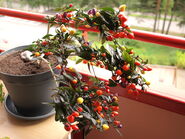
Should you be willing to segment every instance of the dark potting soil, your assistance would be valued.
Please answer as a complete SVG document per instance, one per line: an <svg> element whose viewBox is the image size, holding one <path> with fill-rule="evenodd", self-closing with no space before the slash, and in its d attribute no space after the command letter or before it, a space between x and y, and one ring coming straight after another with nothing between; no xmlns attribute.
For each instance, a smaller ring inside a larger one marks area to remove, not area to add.
<svg viewBox="0 0 185 139"><path fill-rule="evenodd" d="M46 62L42 61L41 60L40 67L36 61L25 61L21 59L20 54L23 51L16 51L18 52L14 52L5 56L1 59L0 60L0 72L16 75L27 75L41 73L49 70L48 64ZM46 59L53 65L57 65L57 58L55 56L51 55Z"/></svg>

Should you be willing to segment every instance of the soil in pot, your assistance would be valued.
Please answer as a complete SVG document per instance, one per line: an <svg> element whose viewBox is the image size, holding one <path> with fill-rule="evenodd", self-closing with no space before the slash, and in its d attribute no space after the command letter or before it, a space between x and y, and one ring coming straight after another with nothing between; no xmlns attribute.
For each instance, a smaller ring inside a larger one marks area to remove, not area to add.
<svg viewBox="0 0 185 139"><path fill-rule="evenodd" d="M20 54L23 51L19 51L8 54L1 59L0 60L0 72L16 75L27 75L41 73L49 70L48 64L43 61L41 61L40 65L35 61L26 61L22 60ZM47 59L52 65L56 65L57 63L57 58L55 56L51 55L47 57Z"/></svg>
<svg viewBox="0 0 185 139"><path fill-rule="evenodd" d="M3 81L8 91L8 93L18 113L24 116L31 116L31 117L44 115L50 113L53 109L53 107L42 103L48 102L52 102L51 96L53 92L52 88L53 89L57 87L52 75L50 71L49 73L49 68L47 63L43 61L40 63L40 67L36 61L32 61L28 62L21 59L20 54L21 53L23 49L27 48L29 46L22 46L10 50L6 52L0 56L0 77ZM57 60L58 59L51 55L46 58L53 66L54 67L58 64Z"/></svg>

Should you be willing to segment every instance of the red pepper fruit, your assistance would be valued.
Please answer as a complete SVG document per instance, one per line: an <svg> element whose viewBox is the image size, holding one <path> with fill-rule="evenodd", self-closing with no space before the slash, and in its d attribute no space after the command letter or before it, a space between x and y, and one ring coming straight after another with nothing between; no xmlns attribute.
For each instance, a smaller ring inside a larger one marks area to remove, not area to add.
<svg viewBox="0 0 185 139"><path fill-rule="evenodd" d="M129 39L133 39L134 38L134 34L132 33L128 33L127 36Z"/></svg>
<svg viewBox="0 0 185 139"><path fill-rule="evenodd" d="M114 123L113 121L114 125L119 125L120 123L120 121L114 121Z"/></svg>
<svg viewBox="0 0 185 139"><path fill-rule="evenodd" d="M131 83L128 87L128 88L135 89L136 87L137 86L133 83Z"/></svg>
<svg viewBox="0 0 185 139"><path fill-rule="evenodd" d="M128 53L130 54L134 54L134 51L132 50Z"/></svg>
<svg viewBox="0 0 185 139"><path fill-rule="evenodd" d="M123 65L122 68L124 71L128 71L130 69L128 65Z"/></svg>
<svg viewBox="0 0 185 139"><path fill-rule="evenodd" d="M113 106L110 108L114 111L115 111L119 110L119 106Z"/></svg>
<svg viewBox="0 0 185 139"><path fill-rule="evenodd" d="M73 4L69 4L69 7L73 7Z"/></svg>
<svg viewBox="0 0 185 139"><path fill-rule="evenodd" d="M102 108L105 110L107 110L110 109L106 106Z"/></svg>
<svg viewBox="0 0 185 139"><path fill-rule="evenodd" d="M44 44L44 46L48 44L48 42L47 41L43 41L42 44L43 46Z"/></svg>
<svg viewBox="0 0 185 139"><path fill-rule="evenodd" d="M103 111L102 110L102 106L99 106L95 109L99 112Z"/></svg>
<svg viewBox="0 0 185 139"><path fill-rule="evenodd" d="M75 111L75 112L72 113L72 116L77 117L79 116L79 113Z"/></svg>
<svg viewBox="0 0 185 139"><path fill-rule="evenodd" d="M127 35L126 36L125 32L120 32L119 35L120 38L125 38Z"/></svg>
<svg viewBox="0 0 185 139"><path fill-rule="evenodd" d="M72 82L73 84L77 84L78 81L74 79L73 81L72 79Z"/></svg>
<svg viewBox="0 0 185 139"><path fill-rule="evenodd" d="M110 93L110 89L107 88L106 91L108 93Z"/></svg>
<svg viewBox="0 0 185 139"><path fill-rule="evenodd" d="M137 61L136 60L135 65L140 66L141 64L141 63Z"/></svg>
<svg viewBox="0 0 185 139"><path fill-rule="evenodd" d="M102 95L103 93L103 91L101 90L97 90L96 93L98 95Z"/></svg>
<svg viewBox="0 0 185 139"><path fill-rule="evenodd" d="M64 127L66 131L70 131L71 129L70 125L67 123L66 123Z"/></svg>
<svg viewBox="0 0 185 139"><path fill-rule="evenodd" d="M123 74L121 70L116 70L116 74L118 75L122 75Z"/></svg>
<svg viewBox="0 0 185 139"><path fill-rule="evenodd" d="M78 112L82 112L83 110L83 108L79 107L77 109Z"/></svg>
<svg viewBox="0 0 185 139"><path fill-rule="evenodd" d="M45 55L48 56L54 54L51 52L46 52Z"/></svg>
<svg viewBox="0 0 185 139"><path fill-rule="evenodd" d="M88 91L89 89L86 85L83 89L84 91Z"/></svg>
<svg viewBox="0 0 185 139"><path fill-rule="evenodd" d="M104 53L100 54L104 57L106 57L106 53Z"/></svg>
<svg viewBox="0 0 185 139"><path fill-rule="evenodd" d="M127 94L132 94L133 92L132 88L131 90L130 88L127 92L129 93Z"/></svg>
<svg viewBox="0 0 185 139"><path fill-rule="evenodd" d="M79 130L79 127L76 125L71 125L71 128L74 130Z"/></svg>
<svg viewBox="0 0 185 139"><path fill-rule="evenodd" d="M106 37L107 41L113 41L114 39L114 37L110 35Z"/></svg>
<svg viewBox="0 0 185 139"><path fill-rule="evenodd" d="M113 111L111 114L115 116L118 116L120 114L116 111Z"/></svg>
<svg viewBox="0 0 185 139"><path fill-rule="evenodd" d="M112 76L112 80L116 81L117 80L117 76Z"/></svg>
<svg viewBox="0 0 185 139"><path fill-rule="evenodd" d="M86 64L89 62L87 60L83 60L83 63Z"/></svg>
<svg viewBox="0 0 185 139"><path fill-rule="evenodd" d="M67 116L67 121L71 123L73 123L75 119L76 118L72 115L68 115L70 116Z"/></svg>

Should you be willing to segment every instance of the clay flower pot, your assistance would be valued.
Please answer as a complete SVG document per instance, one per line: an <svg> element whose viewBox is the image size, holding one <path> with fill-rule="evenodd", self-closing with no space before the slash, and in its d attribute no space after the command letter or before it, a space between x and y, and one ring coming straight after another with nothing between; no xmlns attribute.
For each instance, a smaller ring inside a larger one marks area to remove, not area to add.
<svg viewBox="0 0 185 139"><path fill-rule="evenodd" d="M56 88L56 84L54 80L50 71L48 71L43 73L28 75L13 75L5 73L0 72L0 79L3 80L4 84L8 91L9 96L6 99L5 103L5 107L9 113L10 113L17 117L21 118L30 117L30 119L38 119L46 117L50 115L54 114L53 107L47 104L42 104L45 102L52 102L51 96L53 91L52 89ZM14 51L16 51L24 49L29 46L20 46L22 47L17 47L2 53L0 57L10 53Z"/></svg>

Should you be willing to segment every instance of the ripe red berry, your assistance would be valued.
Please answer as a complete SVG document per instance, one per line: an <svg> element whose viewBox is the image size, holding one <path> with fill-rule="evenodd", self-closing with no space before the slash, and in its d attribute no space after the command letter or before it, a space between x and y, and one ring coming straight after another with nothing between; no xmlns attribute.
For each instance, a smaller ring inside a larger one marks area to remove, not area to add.
<svg viewBox="0 0 185 139"><path fill-rule="evenodd" d="M128 65L123 65L122 68L124 71L128 71L130 69Z"/></svg>
<svg viewBox="0 0 185 139"><path fill-rule="evenodd" d="M60 70L62 68L61 65L57 65L56 68L56 69Z"/></svg>
<svg viewBox="0 0 185 139"><path fill-rule="evenodd" d="M106 57L106 53L104 53L100 54L104 57Z"/></svg>
<svg viewBox="0 0 185 139"><path fill-rule="evenodd" d="M115 32L113 30L109 30L109 33L113 34Z"/></svg>
<svg viewBox="0 0 185 139"><path fill-rule="evenodd" d="M83 89L84 91L88 91L89 89L86 85Z"/></svg>
<svg viewBox="0 0 185 139"><path fill-rule="evenodd" d="M67 123L64 125L64 127L66 131L70 131L71 129L70 125Z"/></svg>
<svg viewBox="0 0 185 139"><path fill-rule="evenodd" d="M134 51L132 50L128 53L130 54L134 54Z"/></svg>
<svg viewBox="0 0 185 139"><path fill-rule="evenodd" d="M79 116L79 113L76 111L72 113L72 116L77 117Z"/></svg>
<svg viewBox="0 0 185 139"><path fill-rule="evenodd" d="M110 109L106 106L102 108L105 110L107 110Z"/></svg>
<svg viewBox="0 0 185 139"><path fill-rule="evenodd" d="M126 22L127 20L127 19L123 14L120 19L121 22Z"/></svg>
<svg viewBox="0 0 185 139"><path fill-rule="evenodd" d="M122 21L121 26L124 28L128 27L127 26L124 21L123 23ZM125 36L127 36L126 33Z"/></svg>
<svg viewBox="0 0 185 139"><path fill-rule="evenodd" d="M117 76L112 76L112 80L116 81L117 80Z"/></svg>
<svg viewBox="0 0 185 139"><path fill-rule="evenodd" d="M106 37L106 40L109 41L113 41L114 39L114 37L110 35Z"/></svg>
<svg viewBox="0 0 185 139"><path fill-rule="evenodd" d="M54 54L51 52L46 52L45 55L48 56Z"/></svg>
<svg viewBox="0 0 185 139"><path fill-rule="evenodd" d="M71 125L71 128L74 130L79 130L79 127L75 124L76 125Z"/></svg>
<svg viewBox="0 0 185 139"><path fill-rule="evenodd" d="M97 90L96 93L98 95L102 95L103 93L103 91L101 90Z"/></svg>
<svg viewBox="0 0 185 139"><path fill-rule="evenodd" d="M83 60L83 63L86 64L89 62L87 60Z"/></svg>
<svg viewBox="0 0 185 139"><path fill-rule="evenodd" d="M102 106L99 106L95 109L99 112L103 111L102 110Z"/></svg>
<svg viewBox="0 0 185 139"><path fill-rule="evenodd" d="M69 4L69 7L73 7L73 4Z"/></svg>
<svg viewBox="0 0 185 139"><path fill-rule="evenodd" d="M145 66L143 69L144 71L148 71L148 70Z"/></svg>
<svg viewBox="0 0 185 139"><path fill-rule="evenodd" d="M0 49L0 53L4 52L5 50Z"/></svg>
<svg viewBox="0 0 185 139"><path fill-rule="evenodd" d="M134 34L132 33L128 33L127 36L129 39L133 39L134 38Z"/></svg>
<svg viewBox="0 0 185 139"><path fill-rule="evenodd" d="M113 106L111 107L112 111L116 111L119 110L119 106Z"/></svg>
<svg viewBox="0 0 185 139"><path fill-rule="evenodd" d="M106 89L110 89L110 86L105 86Z"/></svg>
<svg viewBox="0 0 185 139"><path fill-rule="evenodd" d="M131 83L128 87L132 89L135 89L136 87L137 86L133 83Z"/></svg>
<svg viewBox="0 0 185 139"><path fill-rule="evenodd" d="M118 126L120 123L120 121L115 121L113 122L115 126L116 124Z"/></svg>
<svg viewBox="0 0 185 139"><path fill-rule="evenodd" d="M125 38L126 36L125 32L120 32L119 35L120 38Z"/></svg>
<svg viewBox="0 0 185 139"><path fill-rule="evenodd" d="M118 14L118 18L120 19L124 16L122 14Z"/></svg>
<svg viewBox="0 0 185 139"><path fill-rule="evenodd" d="M67 121L71 123L73 123L75 119L76 118L72 115L68 115L70 116L67 116Z"/></svg>
<svg viewBox="0 0 185 139"><path fill-rule="evenodd" d="M41 44L44 46L48 44L48 42L47 41L43 41Z"/></svg>
<svg viewBox="0 0 185 139"><path fill-rule="evenodd" d="M73 81L72 79L72 82L73 84L77 84L78 81L74 79Z"/></svg>
<svg viewBox="0 0 185 139"><path fill-rule="evenodd" d="M127 92L129 93L127 94L132 94L133 92L132 88L131 90L130 88Z"/></svg>
<svg viewBox="0 0 185 139"><path fill-rule="evenodd" d="M106 91L106 93L110 93L110 89L107 88Z"/></svg>
<svg viewBox="0 0 185 139"><path fill-rule="evenodd" d="M104 68L105 66L104 65L100 65L100 68Z"/></svg>
<svg viewBox="0 0 185 139"><path fill-rule="evenodd" d="M83 110L83 108L79 107L77 109L78 112L82 112Z"/></svg>
<svg viewBox="0 0 185 139"><path fill-rule="evenodd" d="M152 68L148 67L147 66L147 71L152 71Z"/></svg>
<svg viewBox="0 0 185 139"><path fill-rule="evenodd" d="M97 101L95 101L94 100L93 105L97 107L101 105L101 102Z"/></svg>
<svg viewBox="0 0 185 139"><path fill-rule="evenodd" d="M72 17L72 14L68 13L67 16L68 18Z"/></svg>
<svg viewBox="0 0 185 139"><path fill-rule="evenodd" d="M120 114L116 111L113 111L111 114L115 116L118 116Z"/></svg>
<svg viewBox="0 0 185 139"><path fill-rule="evenodd" d="M141 63L137 61L136 60L135 65L140 66L141 64Z"/></svg>
<svg viewBox="0 0 185 139"><path fill-rule="evenodd" d="M118 75L122 75L123 74L121 70L116 70L116 74Z"/></svg>
<svg viewBox="0 0 185 139"><path fill-rule="evenodd" d="M105 85L109 85L109 81L107 81L106 80Z"/></svg>
<svg viewBox="0 0 185 139"><path fill-rule="evenodd" d="M112 36L115 38L119 38L120 37L120 33L116 33Z"/></svg>

